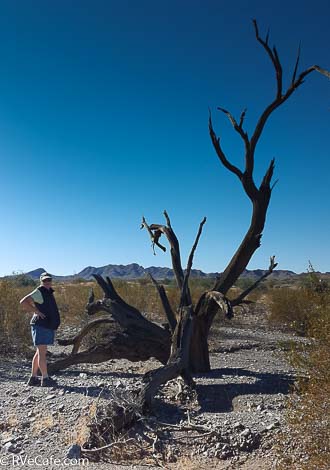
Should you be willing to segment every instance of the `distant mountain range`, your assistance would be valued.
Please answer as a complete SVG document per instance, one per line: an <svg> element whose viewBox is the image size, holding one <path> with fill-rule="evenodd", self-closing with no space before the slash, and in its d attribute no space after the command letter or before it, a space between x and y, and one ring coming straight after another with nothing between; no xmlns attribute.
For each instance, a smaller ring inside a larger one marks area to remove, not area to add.
<svg viewBox="0 0 330 470"><path fill-rule="evenodd" d="M63 276L59 276L52 273L54 279L64 281L72 281L76 279L80 279L89 280L93 279L93 274L98 274L104 277L109 276L110 278L129 279L136 279L144 277L149 273L156 279L172 279L174 276L172 269L164 267L157 267L153 266L145 268L136 263L125 265L113 265L111 264L99 267L88 266L78 273L74 275ZM274 270L272 276L279 280L297 277L298 275L292 271L286 270ZM245 278L256 279L262 276L267 270L256 269L258 270L245 270L241 276L241 278ZM219 273L204 273L202 270L192 269L191 276L201 278L215 278L221 274ZM38 280L41 273L46 270L43 268L39 268L25 274L35 280Z"/></svg>

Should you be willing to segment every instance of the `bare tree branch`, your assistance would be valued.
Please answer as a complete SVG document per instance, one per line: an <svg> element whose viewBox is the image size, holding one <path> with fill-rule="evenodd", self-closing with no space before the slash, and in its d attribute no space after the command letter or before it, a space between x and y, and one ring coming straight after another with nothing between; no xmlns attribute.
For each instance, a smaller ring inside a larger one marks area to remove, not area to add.
<svg viewBox="0 0 330 470"><path fill-rule="evenodd" d="M297 71L298 70L298 66L300 58L301 46L299 42L298 52L293 74L291 84L291 86L295 83Z"/></svg>
<svg viewBox="0 0 330 470"><path fill-rule="evenodd" d="M155 232L160 233L165 235L170 245L170 250L173 270L176 278L177 284L180 290L182 289L184 275L182 267L181 260L180 249L178 240L171 226L170 219L165 209L164 214L167 225L154 224L148 225L143 217L141 229L142 228L146 227L153 241ZM155 242L158 247L159 245L158 241L159 235ZM163 246L162 248L164 252L165 251Z"/></svg>
<svg viewBox="0 0 330 470"><path fill-rule="evenodd" d="M259 43L263 46L270 58L274 66L276 74L277 84L277 99L281 98L282 92L282 69L281 65L279 61L278 55L275 47L273 48L273 52L271 49L268 45L269 33L269 29L266 37L266 41L262 40L263 39L259 36L259 32L257 22L254 18L253 21L252 19L254 25L256 38Z"/></svg>
<svg viewBox="0 0 330 470"><path fill-rule="evenodd" d="M277 51L275 46L272 51L268 45L268 36L266 41L264 41L260 38L256 20L254 18L253 22L257 39L262 45L271 59L276 73L277 85L277 91L275 100L265 109L260 118L250 141L251 148L251 152L254 153L258 141L268 118L275 109L285 102L298 87L303 83L306 76L315 70L330 78L330 73L316 65L311 66L300 74L296 80L296 78L300 53L300 47L299 49L291 84L290 86L284 94L282 92L282 68Z"/></svg>
<svg viewBox="0 0 330 470"><path fill-rule="evenodd" d="M164 216L166 220L167 226L168 228L172 228L171 225L170 219L168 214L166 210L164 210Z"/></svg>
<svg viewBox="0 0 330 470"><path fill-rule="evenodd" d="M314 69L325 76L330 79L330 71L328 71L316 65L315 64Z"/></svg>
<svg viewBox="0 0 330 470"><path fill-rule="evenodd" d="M93 303L95 299L94 291L93 288L90 291L90 295L88 300L88 304Z"/></svg>
<svg viewBox="0 0 330 470"><path fill-rule="evenodd" d="M196 250L204 225L206 221L206 217L204 217L200 224L198 232L194 243L192 248L188 259L187 266L184 278L182 289L180 303L180 308L184 306L188 306L192 303L190 291L188 287L188 282L191 271L193 260L194 254Z"/></svg>
<svg viewBox="0 0 330 470"><path fill-rule="evenodd" d="M149 272L148 274L152 282L156 288L160 297L163 308L164 311L172 332L173 333L175 329L177 322L174 314L168 299L164 286L158 283Z"/></svg>
<svg viewBox="0 0 330 470"><path fill-rule="evenodd" d="M240 118L239 128L242 128L246 114L247 110L247 108L245 108L242 112Z"/></svg>
<svg viewBox="0 0 330 470"><path fill-rule="evenodd" d="M206 217L204 217L200 224L198 232L193 246L190 253L188 260L186 272L186 276L185 277L189 278L192 266L194 254L196 250L198 244L203 228L203 227L206 222Z"/></svg>
<svg viewBox="0 0 330 470"><path fill-rule="evenodd" d="M270 188L270 184L273 174L275 166L275 161L274 157L271 161L269 166L264 176L259 189L261 190L265 190L265 189L269 190Z"/></svg>
<svg viewBox="0 0 330 470"><path fill-rule="evenodd" d="M227 159L220 145L220 138L217 137L213 129L211 116L211 112L209 115L209 131L212 142L216 152L221 162L225 167L226 168L233 173L240 179L242 178L242 172L235 166L230 163Z"/></svg>
<svg viewBox="0 0 330 470"><path fill-rule="evenodd" d="M271 256L270 259L270 264L268 270L256 281L248 288L244 291L235 299L230 301L230 302L233 307L239 305L243 302L244 298L253 290L266 278L272 273L278 264L279 263L275 263L275 256Z"/></svg>
<svg viewBox="0 0 330 470"><path fill-rule="evenodd" d="M242 113L240 119L240 124L237 124L237 122L231 113L223 108L219 107L217 109L221 111L225 114L226 114L231 123L234 128L239 134L243 140L245 144L246 149L248 152L249 146L249 142L247 133L243 131L242 126L244 120L245 112L244 110Z"/></svg>
<svg viewBox="0 0 330 470"><path fill-rule="evenodd" d="M114 320L111 318L98 318L93 320L83 327L81 331L75 336L70 338L58 338L58 344L64 346L69 345L73 345L73 348L71 352L72 355L78 353L81 343L84 337L93 329L101 324L113 324Z"/></svg>

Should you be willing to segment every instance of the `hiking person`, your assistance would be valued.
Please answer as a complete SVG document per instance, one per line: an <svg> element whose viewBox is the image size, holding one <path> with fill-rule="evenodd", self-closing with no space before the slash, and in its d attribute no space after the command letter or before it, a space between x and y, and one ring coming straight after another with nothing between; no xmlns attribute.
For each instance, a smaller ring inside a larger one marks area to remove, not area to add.
<svg viewBox="0 0 330 470"><path fill-rule="evenodd" d="M48 345L54 345L55 333L60 324L60 317L54 294L52 287L52 277L48 272L43 272L40 276L40 286L20 300L20 303L27 312L34 314L30 321L32 338L34 346L36 346L36 351L32 361L32 368L31 375L26 385L34 386L40 383L37 377L38 368L42 373L41 386L46 387L57 385L55 380L48 376L46 354Z"/></svg>

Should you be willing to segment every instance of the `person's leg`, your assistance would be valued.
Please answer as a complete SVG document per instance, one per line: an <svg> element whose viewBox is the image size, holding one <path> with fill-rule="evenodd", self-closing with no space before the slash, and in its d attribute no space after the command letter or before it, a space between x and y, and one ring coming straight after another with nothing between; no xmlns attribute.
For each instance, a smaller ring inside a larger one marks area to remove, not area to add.
<svg viewBox="0 0 330 470"><path fill-rule="evenodd" d="M46 356L47 350L47 345L39 345L37 346L38 350L38 367L39 367L42 374L42 377L48 377L47 364Z"/></svg>
<svg viewBox="0 0 330 470"><path fill-rule="evenodd" d="M33 377L37 377L37 374L39 366L39 359L38 348L37 348L33 358L32 361L32 367L31 374Z"/></svg>

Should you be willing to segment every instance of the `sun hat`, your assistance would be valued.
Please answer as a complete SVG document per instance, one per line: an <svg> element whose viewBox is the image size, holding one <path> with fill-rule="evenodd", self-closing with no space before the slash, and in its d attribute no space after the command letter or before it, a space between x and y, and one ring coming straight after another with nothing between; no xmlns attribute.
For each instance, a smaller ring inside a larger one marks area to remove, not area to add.
<svg viewBox="0 0 330 470"><path fill-rule="evenodd" d="M45 272L43 272L40 276L40 282L42 282L48 279L50 279L51 281L52 277L49 273Z"/></svg>

